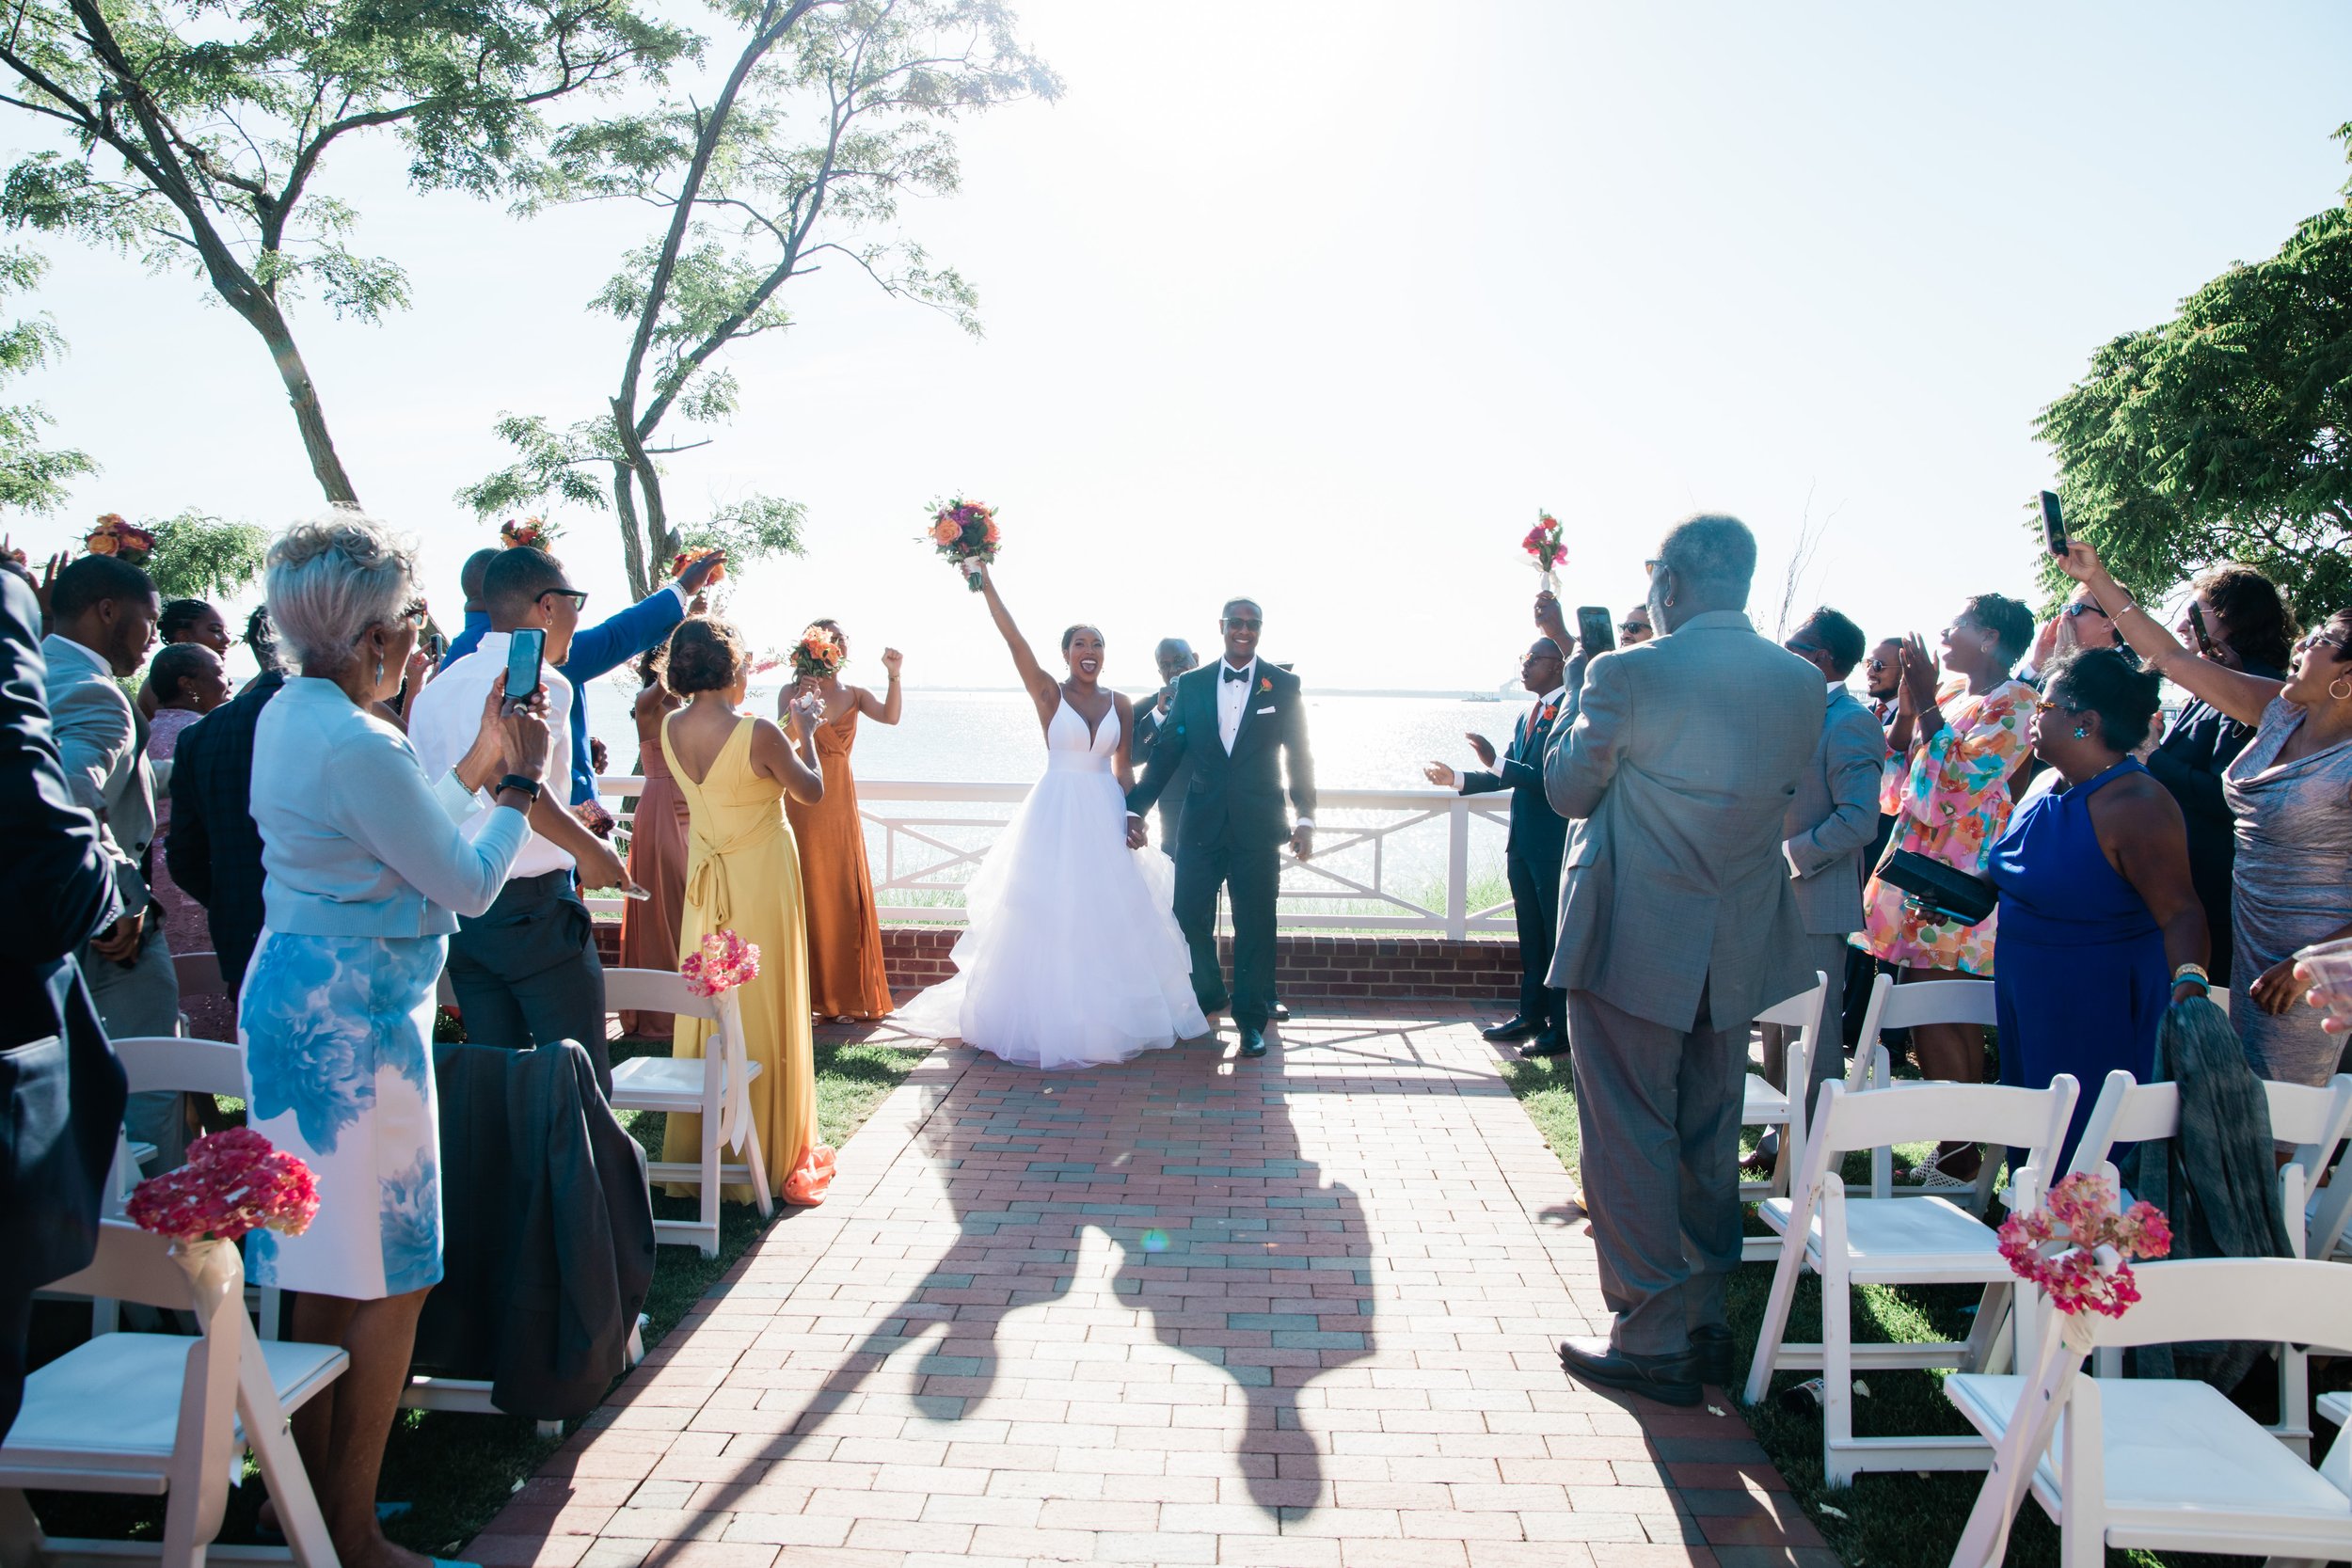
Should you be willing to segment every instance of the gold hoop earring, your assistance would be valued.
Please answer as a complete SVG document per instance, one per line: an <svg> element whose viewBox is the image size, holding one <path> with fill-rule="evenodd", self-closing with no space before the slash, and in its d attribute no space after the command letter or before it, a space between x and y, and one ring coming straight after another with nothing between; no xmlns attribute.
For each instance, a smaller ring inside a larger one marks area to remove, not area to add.
<svg viewBox="0 0 2352 1568"><path fill-rule="evenodd" d="M2331 682L2328 689L2330 697L2338 702L2352 701L2352 677L2338 677L2335 681ZM2339 690L2339 686L2344 689Z"/></svg>

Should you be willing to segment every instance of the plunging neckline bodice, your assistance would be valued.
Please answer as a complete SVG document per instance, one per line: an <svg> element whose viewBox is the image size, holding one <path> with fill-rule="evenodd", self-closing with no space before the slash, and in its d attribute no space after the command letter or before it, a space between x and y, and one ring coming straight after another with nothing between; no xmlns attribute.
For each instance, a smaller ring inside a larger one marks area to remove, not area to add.
<svg viewBox="0 0 2352 1568"><path fill-rule="evenodd" d="M1086 724L1084 716L1063 696L1045 731L1049 772L1108 772L1120 738L1116 703L1099 724L1091 729Z"/></svg>

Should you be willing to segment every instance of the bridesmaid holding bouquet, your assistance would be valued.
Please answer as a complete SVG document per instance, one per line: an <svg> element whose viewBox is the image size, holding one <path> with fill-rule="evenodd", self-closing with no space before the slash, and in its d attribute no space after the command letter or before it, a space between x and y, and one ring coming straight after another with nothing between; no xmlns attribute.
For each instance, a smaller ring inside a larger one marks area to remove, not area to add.
<svg viewBox="0 0 2352 1568"><path fill-rule="evenodd" d="M810 803L788 798L786 807L800 848L805 899L811 1006L816 1014L844 1022L872 1022L891 1014L893 1003L885 973L879 921L850 759L861 716L896 726L901 714L901 654L886 647L881 657L888 676L885 695L844 682L839 675L848 657L848 640L836 622L824 618L810 625L789 656L797 679L779 695L779 718L794 701L812 696L821 700L824 716L815 734L825 786L821 800Z"/></svg>

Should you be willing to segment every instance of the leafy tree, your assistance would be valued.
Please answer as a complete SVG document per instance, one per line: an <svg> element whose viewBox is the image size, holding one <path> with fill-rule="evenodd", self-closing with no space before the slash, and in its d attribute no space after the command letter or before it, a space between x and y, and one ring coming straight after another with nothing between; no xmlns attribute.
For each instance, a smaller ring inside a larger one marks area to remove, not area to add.
<svg viewBox="0 0 2352 1568"><path fill-rule="evenodd" d="M78 450L41 447L41 430L55 421L39 404L0 405L0 505L39 513L54 511L64 502L68 481L97 472L95 461ZM25 373L63 351L64 344L50 317L45 313L0 328L0 381ZM0 251L0 294L32 289L47 268L43 257L20 249Z"/></svg>
<svg viewBox="0 0 2352 1568"><path fill-rule="evenodd" d="M1059 79L1016 41L1012 13L998 0L731 0L728 10L739 28L739 55L710 103L677 102L578 127L555 138L532 202L628 199L667 212L662 232L631 253L591 307L629 325L617 388L601 412L558 430L542 418L507 415L497 427L516 460L459 495L485 516L550 496L599 507L610 489L633 591L650 593L675 552L701 536L746 555L798 547L798 505L755 496L693 528L677 524L663 493L659 458L708 441L664 436L669 421L707 428L737 410L738 384L721 361L732 346L790 325L780 293L833 257L856 266L888 293L938 309L977 335L976 294L955 270L933 264L920 245L889 234L904 195L952 195L961 179L950 127L961 115L1019 99L1057 95Z"/></svg>
<svg viewBox="0 0 2352 1568"><path fill-rule="evenodd" d="M2041 415L2036 429L2060 457L2070 531L2094 543L2123 581L2169 584L2217 560L2244 560L2276 579L2307 623L2352 602L2352 183L2344 203L2303 221L2275 257L2233 267L2186 299L2172 321L2116 339L2094 354L2090 373ZM2352 153L2352 123L2337 132Z"/></svg>
<svg viewBox="0 0 2352 1568"><path fill-rule="evenodd" d="M266 531L250 523L232 522L190 509L170 518L141 524L154 533L155 545L144 565L163 599L207 598L232 594L261 575L269 540Z"/></svg>
<svg viewBox="0 0 2352 1568"><path fill-rule="evenodd" d="M408 304L407 279L395 261L350 247L357 212L323 190L327 155L354 136L389 126L406 145L415 187L492 193L532 177L546 106L638 72L657 76L695 40L630 8L635 0L19 0L0 39L0 64L14 75L0 100L62 134L69 148L36 150L16 163L0 184L0 222L71 235L140 256L159 271L189 266L261 337L279 372L314 474L329 502L357 505L357 494L330 438L324 406L296 342L288 309L308 292L338 314L375 322Z"/></svg>

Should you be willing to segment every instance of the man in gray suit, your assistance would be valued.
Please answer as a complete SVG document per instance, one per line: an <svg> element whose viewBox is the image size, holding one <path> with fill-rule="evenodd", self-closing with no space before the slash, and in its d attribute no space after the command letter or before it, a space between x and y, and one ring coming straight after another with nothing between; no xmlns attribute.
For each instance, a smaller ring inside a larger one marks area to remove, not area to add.
<svg viewBox="0 0 2352 1568"><path fill-rule="evenodd" d="M144 571L108 556L87 556L59 571L52 591L53 631L44 639L45 693L60 763L74 801L96 816L101 846L112 868L123 914L109 929L85 942L77 959L99 1018L112 1037L175 1035L179 996L160 906L153 901L147 879L149 847L155 829L154 795L142 724L119 681L137 674L154 640L161 607L156 591ZM180 1095L149 1094L132 1097L124 1120L131 1138L156 1147L151 1171L178 1165L188 1135Z"/></svg>
<svg viewBox="0 0 2352 1568"><path fill-rule="evenodd" d="M1756 555L1753 534L1734 517L1698 515L1673 527L1650 565L1649 608L1655 640L1591 659L1576 724L1554 736L1545 766L1549 804L1571 822L1552 984L1567 991L1586 1208L1592 1219L1603 1294L1615 1318L1608 1339L1563 1342L1563 1366L1581 1380L1691 1406L1702 1397L1701 1382L1729 1383L1732 1350L1724 1289L1742 1252L1736 1168L1748 1027L1756 1012L1805 988L1801 925L1782 854L1785 817L1816 752L1826 700L1820 672L1756 633L1744 612Z"/></svg>
<svg viewBox="0 0 2352 1568"><path fill-rule="evenodd" d="M1804 775L1786 818L1784 852L1804 931L1803 965L1828 977L1823 1025L1802 1093L1807 1107L1842 1062L1841 1020L1849 936L1862 925L1863 856L1875 836L1878 821L1878 794L1885 753L1884 735L1876 720L1844 685L1866 650L1862 628L1832 608L1819 608L1785 640L1783 646L1817 668L1827 682L1828 703L1813 763ZM1776 1086L1786 1087L1787 1029L1762 1025L1765 1077ZM1777 1152L1777 1133L1768 1133L1756 1158L1769 1164Z"/></svg>

